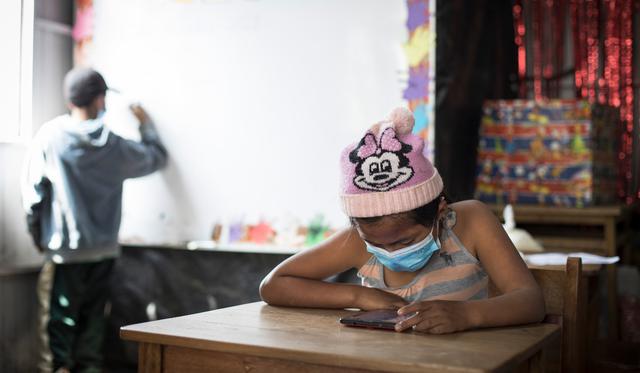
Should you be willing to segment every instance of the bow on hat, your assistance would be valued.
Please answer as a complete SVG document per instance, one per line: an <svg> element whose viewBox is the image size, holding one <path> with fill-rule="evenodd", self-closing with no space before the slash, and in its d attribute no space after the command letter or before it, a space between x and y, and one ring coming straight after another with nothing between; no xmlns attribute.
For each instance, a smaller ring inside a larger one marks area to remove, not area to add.
<svg viewBox="0 0 640 373"><path fill-rule="evenodd" d="M364 140L364 144L358 149L357 154L359 158L363 159L375 154L380 155L383 151L396 152L402 150L402 145L396 137L396 134L393 128L388 128L383 131L378 144L374 135L370 132L365 135Z"/></svg>

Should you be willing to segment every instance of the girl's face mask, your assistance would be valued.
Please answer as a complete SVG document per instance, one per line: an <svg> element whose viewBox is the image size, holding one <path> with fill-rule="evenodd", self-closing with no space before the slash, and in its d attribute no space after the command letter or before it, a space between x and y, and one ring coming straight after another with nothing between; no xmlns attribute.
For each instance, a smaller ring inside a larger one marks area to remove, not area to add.
<svg viewBox="0 0 640 373"><path fill-rule="evenodd" d="M433 254L439 250L439 245L433 235L435 225L435 221L430 233L426 238L419 242L395 251L391 252L379 247L374 246L365 241L367 251L374 255L384 266L393 271L410 272L414 272L422 268L429 260Z"/></svg>

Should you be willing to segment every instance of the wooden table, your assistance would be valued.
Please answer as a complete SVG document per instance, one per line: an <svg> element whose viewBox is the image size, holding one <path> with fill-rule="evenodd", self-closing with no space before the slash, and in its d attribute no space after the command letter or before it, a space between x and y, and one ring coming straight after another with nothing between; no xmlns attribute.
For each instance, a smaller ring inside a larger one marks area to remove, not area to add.
<svg viewBox="0 0 640 373"><path fill-rule="evenodd" d="M203 313L127 326L121 329L121 338L139 342L139 372L282 372L390 372L394 371L411 372L462 371L467 372L506 371L517 369L536 371L543 365L543 349L560 335L558 325L540 324L480 330L440 336L408 332L403 333L348 327L338 324L338 318L353 311L271 307L262 302L258 302Z"/></svg>
<svg viewBox="0 0 640 373"><path fill-rule="evenodd" d="M631 233L630 224L632 212L637 207L633 205L608 205L579 208L548 206L524 205L513 205L514 215L517 226L526 230L537 240L542 244L546 251L559 252L590 252L594 254L605 256L618 256L618 249L622 248L622 260L628 264L631 258L631 247L630 243ZM608 337L614 340L618 338L617 273L615 265L606 265L608 333ZM502 219L504 205L489 205L494 213Z"/></svg>
<svg viewBox="0 0 640 373"><path fill-rule="evenodd" d="M513 205L514 217L517 225L525 227L548 251L584 251L605 256L616 256L619 247L624 249L623 257L629 258L630 219L634 206L620 205L613 205L579 208L527 205ZM489 205L495 214L502 219L504 205ZM542 228L536 230L537 226Z"/></svg>

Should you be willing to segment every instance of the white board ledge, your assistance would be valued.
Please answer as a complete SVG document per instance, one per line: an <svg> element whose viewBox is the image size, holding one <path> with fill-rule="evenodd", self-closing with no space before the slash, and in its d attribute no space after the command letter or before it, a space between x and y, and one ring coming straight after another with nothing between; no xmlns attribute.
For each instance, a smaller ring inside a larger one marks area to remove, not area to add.
<svg viewBox="0 0 640 373"><path fill-rule="evenodd" d="M190 241L185 244L165 244L121 242L121 245L129 247L148 247L174 249L192 251L212 251L238 253L269 254L278 254L293 255L305 249L273 245L267 245L251 243L220 244L213 241L202 240L204 241Z"/></svg>
<svg viewBox="0 0 640 373"><path fill-rule="evenodd" d="M205 250L226 252L249 253L278 254L295 254L305 249L302 248L295 248L283 246L258 244L252 243L244 243L220 244L213 241L190 241L187 245L187 249L192 250Z"/></svg>

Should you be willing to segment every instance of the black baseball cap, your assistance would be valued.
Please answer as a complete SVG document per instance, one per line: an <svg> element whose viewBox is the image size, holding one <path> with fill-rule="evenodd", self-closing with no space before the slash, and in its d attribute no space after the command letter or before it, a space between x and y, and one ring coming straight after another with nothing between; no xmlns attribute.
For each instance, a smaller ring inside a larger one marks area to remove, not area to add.
<svg viewBox="0 0 640 373"><path fill-rule="evenodd" d="M77 107L85 107L90 105L96 97L106 94L108 87L102 75L96 71L90 68L74 68L67 73L64 80L64 95L66 100Z"/></svg>

